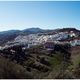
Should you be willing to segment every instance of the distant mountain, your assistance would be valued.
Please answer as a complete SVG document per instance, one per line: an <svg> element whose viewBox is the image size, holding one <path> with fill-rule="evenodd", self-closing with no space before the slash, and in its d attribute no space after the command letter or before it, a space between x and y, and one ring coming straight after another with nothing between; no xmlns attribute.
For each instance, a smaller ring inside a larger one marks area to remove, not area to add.
<svg viewBox="0 0 80 80"><path fill-rule="evenodd" d="M18 30L8 30L10 31L6 31L0 32L0 45L1 45L6 42L12 40L17 37L20 33L20 31Z"/></svg>
<svg viewBox="0 0 80 80"><path fill-rule="evenodd" d="M72 31L76 32L80 32L80 31L75 28L61 28L63 29L58 29L58 32L63 32L67 31L68 32Z"/></svg>
<svg viewBox="0 0 80 80"><path fill-rule="evenodd" d="M25 32L26 31L35 32L39 32L43 31L43 29L37 28L31 28L23 30Z"/></svg>
<svg viewBox="0 0 80 80"><path fill-rule="evenodd" d="M28 28L30 29L26 29L21 32L21 33L26 34L34 34L39 33L43 33L45 30L38 28Z"/></svg>
<svg viewBox="0 0 80 80"><path fill-rule="evenodd" d="M44 34L47 33L45 34L51 33L55 33L57 29L55 30L46 29L34 28L27 28L29 29L25 29L21 32L24 36L24 34L35 34L40 33Z"/></svg>
<svg viewBox="0 0 80 80"><path fill-rule="evenodd" d="M17 30L10 30L1 32L0 31L0 35L10 35L15 33L19 33L21 31Z"/></svg>

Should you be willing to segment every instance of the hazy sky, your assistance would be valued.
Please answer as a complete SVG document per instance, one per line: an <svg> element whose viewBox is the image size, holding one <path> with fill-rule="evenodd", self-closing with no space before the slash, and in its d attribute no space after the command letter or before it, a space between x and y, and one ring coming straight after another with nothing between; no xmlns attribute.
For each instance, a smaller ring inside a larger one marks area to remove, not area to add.
<svg viewBox="0 0 80 80"><path fill-rule="evenodd" d="M78 29L80 29L80 2L75 2L77 1L71 2L72 1L66 2L67 1L62 2L56 1L41 1L43 2L39 1L29 1L31 2L27 1L23 1L25 2L20 1L16 1L12 2L11 0L11 2L7 1L6 3L6 1L2 2L0 0L0 31L8 30L13 29L20 29L20 30L22 29L34 27L38 27L44 29L53 29L57 28L70 27L74 27Z"/></svg>

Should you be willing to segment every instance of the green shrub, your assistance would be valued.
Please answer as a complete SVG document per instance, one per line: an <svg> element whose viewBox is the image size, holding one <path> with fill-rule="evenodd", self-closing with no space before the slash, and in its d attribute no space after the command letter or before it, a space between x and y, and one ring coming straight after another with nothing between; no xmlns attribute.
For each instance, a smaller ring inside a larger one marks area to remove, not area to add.
<svg viewBox="0 0 80 80"><path fill-rule="evenodd" d="M0 78L5 79L14 79L12 78L17 79L23 78L21 79L28 78L33 78L31 74L27 71L26 70L25 68L24 68L20 65L12 62L7 59L3 58L0 58Z"/></svg>

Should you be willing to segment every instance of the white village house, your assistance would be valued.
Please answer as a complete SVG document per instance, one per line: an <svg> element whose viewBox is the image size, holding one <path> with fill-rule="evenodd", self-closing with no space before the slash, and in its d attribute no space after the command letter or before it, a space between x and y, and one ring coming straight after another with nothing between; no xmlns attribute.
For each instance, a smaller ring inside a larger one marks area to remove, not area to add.
<svg viewBox="0 0 80 80"><path fill-rule="evenodd" d="M71 46L80 46L80 39L76 39L72 41L70 41Z"/></svg>

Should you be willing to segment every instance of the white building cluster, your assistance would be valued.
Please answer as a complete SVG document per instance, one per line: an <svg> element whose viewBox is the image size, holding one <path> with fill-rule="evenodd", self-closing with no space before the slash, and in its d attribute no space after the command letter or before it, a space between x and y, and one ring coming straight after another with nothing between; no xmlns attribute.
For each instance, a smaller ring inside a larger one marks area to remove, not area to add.
<svg viewBox="0 0 80 80"><path fill-rule="evenodd" d="M61 32L51 35L46 35L42 34L42 35L35 34L25 35L27 36L20 35L14 39L15 40L11 42L7 42L7 46L8 44L9 46L15 44L22 44L27 45L28 48L35 45L44 44L46 42L53 42L57 44L58 42L59 44L61 40L66 40L70 37L76 37L76 35L72 30L70 33L66 32ZM68 42L73 46L78 45L80 45L80 40L76 40L78 39Z"/></svg>

